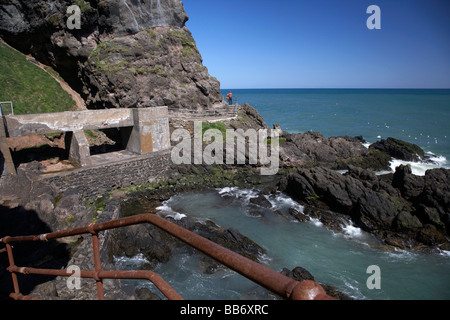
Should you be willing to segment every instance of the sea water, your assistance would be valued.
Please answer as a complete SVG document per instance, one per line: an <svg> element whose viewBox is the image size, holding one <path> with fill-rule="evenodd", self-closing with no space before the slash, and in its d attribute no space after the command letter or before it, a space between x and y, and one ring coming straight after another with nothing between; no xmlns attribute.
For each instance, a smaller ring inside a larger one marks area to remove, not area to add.
<svg viewBox="0 0 450 320"><path fill-rule="evenodd" d="M429 254L406 250L389 251L382 249L375 238L352 225L344 226L344 233L335 233L327 229L318 220L303 223L275 214L275 210L286 212L290 206L302 212L303 207L284 194L272 195L268 199L274 206L270 209L261 209L262 215L249 214L249 198L256 196L255 190L243 190L235 188L225 188L208 192L176 195L164 203L159 209L160 215L170 215L177 220L189 215L201 221L208 219L225 228L235 228L264 248L266 252L259 261L277 272L284 268L293 269L298 265L310 271L318 282L330 285L356 299L450 299L450 253L445 251ZM434 90L268 89L232 90L239 104L247 103L256 108L269 125L280 124L283 130L292 133L319 131L326 137L343 135L364 137L368 144L391 137L417 144L432 157L433 163L410 163L415 174L423 175L427 169L438 167L449 167L450 151L450 131L448 123L450 116L450 90ZM260 299L265 296L257 285L230 270L221 270L213 274L202 274L197 256L182 254L174 256L167 264L160 264L154 270L170 283L183 297L190 299ZM141 255L131 258L116 257L120 268L138 268L147 262ZM369 289L367 281L371 274L367 272L369 266L379 266L381 274L380 289ZM391 164L391 170L403 162L394 159ZM140 282L139 286L149 286L144 282ZM226 89L224 95L231 90Z"/></svg>
<svg viewBox="0 0 450 320"><path fill-rule="evenodd" d="M298 266L305 268L314 276L317 282L333 286L354 299L450 299L450 252L425 253L403 250L389 251L382 248L379 241L371 235L352 225L343 226L344 232L336 233L329 230L318 221L313 219L308 222L299 222L287 216L287 211L290 207L302 212L303 207L282 193L266 196L273 208L259 208L260 215L249 212L249 200L257 195L256 191L234 188L225 188L199 193L187 193L174 196L157 209L162 216L168 215L178 219L190 216L201 222L211 220L221 227L238 229L241 233L254 241L264 249L265 253L259 257L259 262L278 272L285 268L292 269ZM270 299L259 286L230 270L220 270L213 274L202 274L198 256L183 253L172 257L168 263L160 264L153 270L161 276L186 299ZM133 258L116 258L119 268L138 269L147 261L141 255ZM380 267L380 289L370 289L367 282L372 273L367 271L370 265ZM140 282L137 286L146 286L156 290L147 282Z"/></svg>
<svg viewBox="0 0 450 320"><path fill-rule="evenodd" d="M416 144L431 156L433 163L412 164L414 173L423 175L426 169L441 167L449 168L450 150L450 90L440 89L288 89L224 89L223 94L232 91L239 104L247 103L254 107L264 118L268 126L275 124L280 124L282 129L291 133L297 133L309 131L321 132L325 137L345 135L350 136L362 136L368 144L391 137ZM397 160L392 167L401 163Z"/></svg>

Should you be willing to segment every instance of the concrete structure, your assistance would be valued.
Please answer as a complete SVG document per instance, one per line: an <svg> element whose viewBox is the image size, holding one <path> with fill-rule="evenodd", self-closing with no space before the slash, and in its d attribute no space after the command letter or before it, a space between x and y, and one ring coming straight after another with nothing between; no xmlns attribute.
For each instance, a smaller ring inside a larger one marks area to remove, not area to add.
<svg viewBox="0 0 450 320"><path fill-rule="evenodd" d="M37 114L15 115L3 116L6 127L6 137L15 137L29 135L47 134L58 132L66 132L66 148L69 154L69 161L78 166L85 166L91 163L89 144L83 130L120 128L122 139L127 151L140 155L163 150L170 149L170 139L168 113L167 106L141 109L111 109ZM4 147L1 153L5 153Z"/></svg>
<svg viewBox="0 0 450 320"><path fill-rule="evenodd" d="M8 145L7 146L5 127L3 122L3 118L0 124L0 152L1 152L0 156L3 156L3 159L0 159L0 166L2 161L4 164L4 169L0 168L1 172L0 173L0 177L3 173L3 171L10 174L16 175L16 170L10 153Z"/></svg>

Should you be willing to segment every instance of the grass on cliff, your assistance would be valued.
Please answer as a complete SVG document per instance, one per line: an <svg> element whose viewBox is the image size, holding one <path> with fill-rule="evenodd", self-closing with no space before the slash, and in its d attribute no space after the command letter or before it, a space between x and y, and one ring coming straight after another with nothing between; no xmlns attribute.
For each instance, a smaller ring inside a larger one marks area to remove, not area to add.
<svg viewBox="0 0 450 320"><path fill-rule="evenodd" d="M66 111L75 109L76 104L68 93L62 89L60 85L46 72L26 59L24 55L4 44L0 42L0 101L13 101L14 114L42 113ZM8 104L3 110L7 115L10 112Z"/></svg>

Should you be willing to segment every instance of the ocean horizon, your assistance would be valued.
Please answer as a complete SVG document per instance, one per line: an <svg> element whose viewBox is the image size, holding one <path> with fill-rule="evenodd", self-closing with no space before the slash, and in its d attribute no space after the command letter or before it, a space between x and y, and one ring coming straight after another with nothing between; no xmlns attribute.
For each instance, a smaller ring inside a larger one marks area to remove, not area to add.
<svg viewBox="0 0 450 320"><path fill-rule="evenodd" d="M256 109L265 120L267 125L280 124L282 129L290 133L300 133L309 131L320 132L326 137L337 136L362 136L368 145L380 140L391 137L413 143L417 145L430 155L436 166L449 168L450 150L450 128L447 123L450 118L450 89L396 89L392 88L384 89L376 88L366 89L362 88L350 89L330 88L326 89L318 88L285 88L281 89L221 89L223 96L231 91L237 104L247 103ZM427 167L423 167L421 171L423 174Z"/></svg>

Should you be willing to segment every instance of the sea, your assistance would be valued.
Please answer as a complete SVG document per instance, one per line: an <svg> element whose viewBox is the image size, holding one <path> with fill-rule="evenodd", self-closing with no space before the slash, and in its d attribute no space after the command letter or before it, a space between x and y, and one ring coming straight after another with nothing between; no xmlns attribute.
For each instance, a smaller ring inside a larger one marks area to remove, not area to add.
<svg viewBox="0 0 450 320"><path fill-rule="evenodd" d="M283 193L266 196L273 208L261 209L261 215L249 214L250 199L257 196L257 190L233 188L226 187L199 193L185 193L174 196L157 208L160 215L169 215L178 220L188 215L202 222L211 220L221 227L237 229L265 249L265 254L259 257L261 263L274 270L291 269L300 266L308 270L319 283L330 285L354 299L371 300L450 300L450 252L441 250L430 252L407 250L385 250L377 239L352 224L344 226L344 232L337 233L327 229L317 220L301 223L275 213L294 208L302 212L303 207ZM268 125L279 124L283 130L292 133L311 131L320 132L326 137L345 135L350 136L362 136L367 146L378 140L392 137L416 144L427 153L432 161L411 163L414 174L424 175L426 170L440 167L449 168L450 150L450 90L370 89L231 89L238 104L248 103L259 111ZM221 270L213 274L202 273L198 257L188 254L175 255L168 263L158 265L154 270L173 286L184 298L195 300L223 300L272 299L262 288L231 270ZM123 269L139 269L147 262L141 254L134 257L115 257L117 266ZM135 285L157 290L152 284L135 281ZM394 159L391 164L391 170L404 161ZM221 91L225 95L231 90L225 89Z"/></svg>

